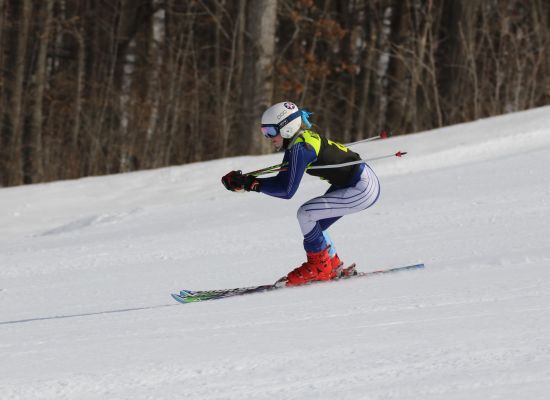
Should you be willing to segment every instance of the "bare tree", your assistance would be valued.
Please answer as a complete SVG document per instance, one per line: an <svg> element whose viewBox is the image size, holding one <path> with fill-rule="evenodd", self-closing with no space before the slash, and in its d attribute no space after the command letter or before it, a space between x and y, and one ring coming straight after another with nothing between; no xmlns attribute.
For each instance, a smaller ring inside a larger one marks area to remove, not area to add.
<svg viewBox="0 0 550 400"><path fill-rule="evenodd" d="M7 178L9 167L6 161L7 157L6 150L6 144L4 138L4 127L5 111L7 107L7 100L4 75L0 72L0 186L1 186L7 183ZM0 0L0 71L5 70L4 61L4 39L5 35L4 33L6 24L5 20L7 16L6 4L5 0Z"/></svg>
<svg viewBox="0 0 550 400"><path fill-rule="evenodd" d="M52 22L52 12L54 0L47 0L43 5L42 11L44 15L42 16L43 27L39 39L39 46L34 79L36 88L35 92L32 116L31 130L28 157L29 170L27 174L30 182L42 182L44 172L43 159L43 149L42 138L44 89L46 84L47 74L47 66L46 62L50 33Z"/></svg>
<svg viewBox="0 0 550 400"><path fill-rule="evenodd" d="M277 0L247 1L247 22L246 26L248 50L245 54L243 90L242 95L242 109L239 115L239 133L243 139L240 146L252 153L264 152L269 148L258 133L259 125L259 117L263 111L271 103L273 90L273 69L275 49L275 37L277 17Z"/></svg>
<svg viewBox="0 0 550 400"><path fill-rule="evenodd" d="M27 59L27 48L32 10L32 5L30 0L24 0L19 6L20 16L18 34L16 39L16 53L12 86L12 95L10 101L12 105L9 117L7 118L10 124L9 158L10 172L8 179L8 184L19 184L23 183L24 174L23 167L23 110L25 78Z"/></svg>
<svg viewBox="0 0 550 400"><path fill-rule="evenodd" d="M406 129L405 113L408 106L406 103L409 95L407 91L409 78L407 68L407 49L410 49L410 40L411 34L410 17L411 7L408 0L405 1L395 0L391 8L390 44L391 48L389 64L386 78L387 80L387 95L388 101L385 120L387 125L395 129L402 131Z"/></svg>

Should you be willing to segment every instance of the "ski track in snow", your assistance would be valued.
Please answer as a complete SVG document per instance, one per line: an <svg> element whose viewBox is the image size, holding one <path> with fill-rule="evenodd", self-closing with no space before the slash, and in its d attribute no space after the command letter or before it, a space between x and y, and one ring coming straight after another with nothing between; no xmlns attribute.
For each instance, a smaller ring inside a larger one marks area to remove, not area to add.
<svg viewBox="0 0 550 400"><path fill-rule="evenodd" d="M367 157L403 150L410 152L404 159L384 160L371 164L381 178L382 192L379 202L366 212L342 219L330 229L341 256L366 271L424 261L426 269L187 305L175 304L168 295L180 289L212 289L270 283L303 261L301 238L295 216L298 205L326 189L326 183L306 177L294 200L283 201L256 194L226 193L218 178L231 169L251 170L279 162L280 155L226 159L157 170L0 190L0 399L8 399L252 399L546 399L550 390L550 179L550 106L533 110L359 146L355 149Z"/></svg>
<svg viewBox="0 0 550 400"><path fill-rule="evenodd" d="M81 218L71 222L66 223L58 227L46 231L41 234L43 236L55 235L75 232L98 225L105 224L113 224L121 221L128 216L137 212L139 210L132 210L128 212L106 214L95 216L89 216Z"/></svg>

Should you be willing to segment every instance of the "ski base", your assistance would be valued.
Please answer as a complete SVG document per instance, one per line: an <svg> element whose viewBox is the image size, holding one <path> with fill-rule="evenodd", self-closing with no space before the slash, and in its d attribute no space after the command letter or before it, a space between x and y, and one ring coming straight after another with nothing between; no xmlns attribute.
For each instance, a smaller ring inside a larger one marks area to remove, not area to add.
<svg viewBox="0 0 550 400"><path fill-rule="evenodd" d="M181 290L179 294L170 295L177 301L184 304L205 301L250 294L266 292L284 288L287 288L286 283L286 277L283 277L273 284L228 289L210 290L201 291ZM307 286L313 284L323 283L353 278L371 276L424 268L424 263L417 264L365 272L358 272L355 268L355 264L350 265L349 267L343 268L339 275L335 278L329 281L315 281L302 285L293 287Z"/></svg>

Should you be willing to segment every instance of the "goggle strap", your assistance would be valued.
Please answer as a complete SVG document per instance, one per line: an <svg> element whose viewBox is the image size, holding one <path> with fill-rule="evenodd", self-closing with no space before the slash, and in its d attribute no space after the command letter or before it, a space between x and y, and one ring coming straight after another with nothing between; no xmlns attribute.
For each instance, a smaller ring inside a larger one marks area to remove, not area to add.
<svg viewBox="0 0 550 400"><path fill-rule="evenodd" d="M301 116L301 112L299 110L293 113L283 120L279 122L278 126L280 127L278 128L282 128L295 119Z"/></svg>

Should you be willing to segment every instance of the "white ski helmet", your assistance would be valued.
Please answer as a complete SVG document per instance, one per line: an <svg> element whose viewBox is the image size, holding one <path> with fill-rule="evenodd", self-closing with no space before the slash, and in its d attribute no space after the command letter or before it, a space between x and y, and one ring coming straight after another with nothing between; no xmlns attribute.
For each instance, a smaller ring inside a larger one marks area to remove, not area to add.
<svg viewBox="0 0 550 400"><path fill-rule="evenodd" d="M302 123L302 114L298 107L293 102L282 102L273 105L264 112L261 119L261 129L264 136L270 138L275 136L280 133L282 137L288 139L293 137L295 133L299 131Z"/></svg>

